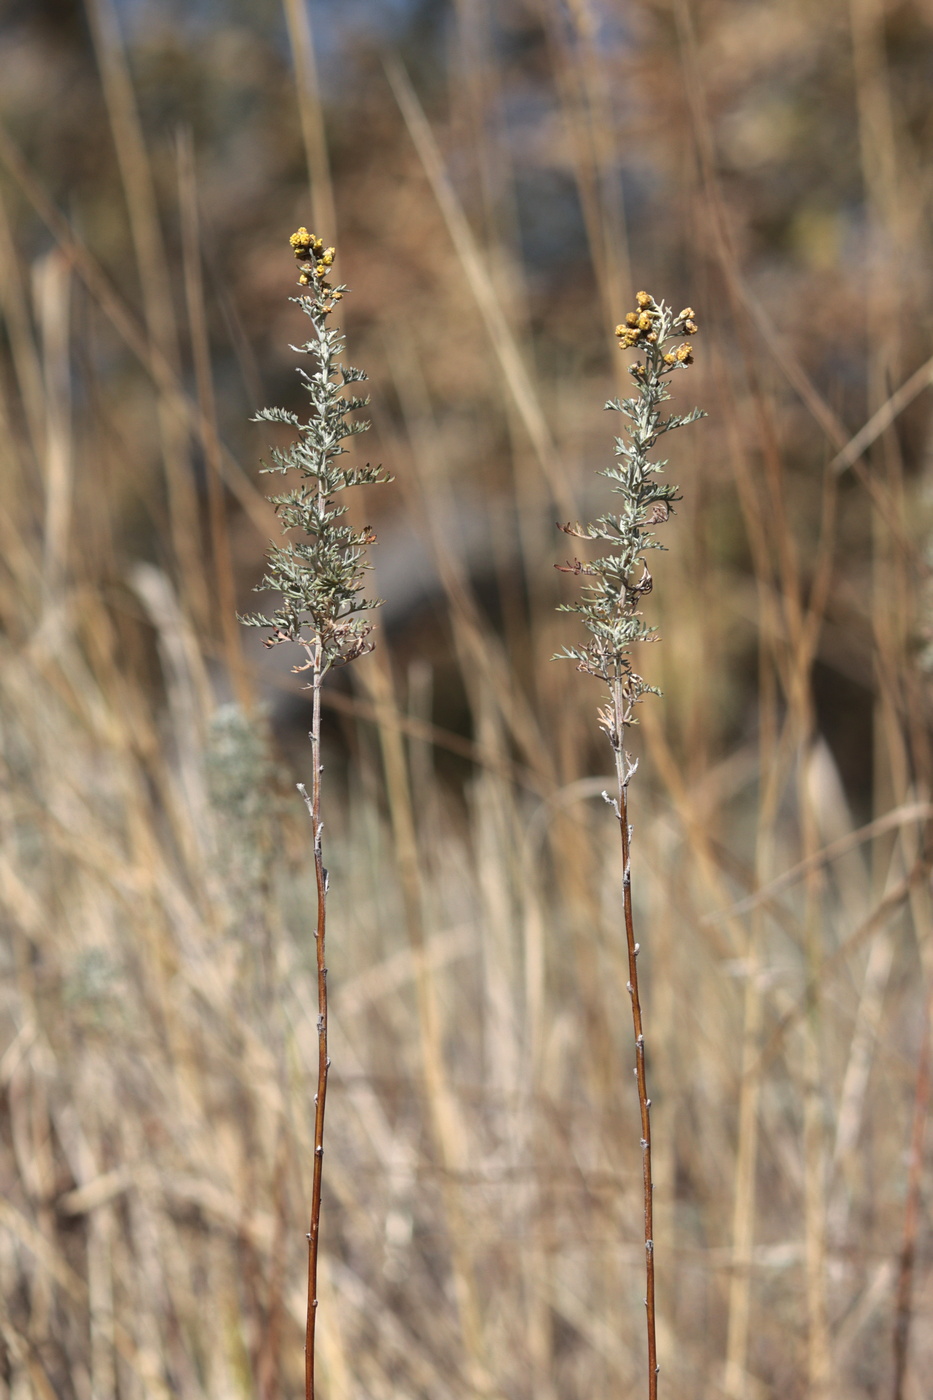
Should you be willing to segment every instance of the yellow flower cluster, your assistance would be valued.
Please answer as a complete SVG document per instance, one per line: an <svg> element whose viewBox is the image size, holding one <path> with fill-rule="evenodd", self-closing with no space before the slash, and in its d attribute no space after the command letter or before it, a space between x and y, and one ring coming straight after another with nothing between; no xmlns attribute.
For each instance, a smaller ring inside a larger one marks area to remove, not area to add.
<svg viewBox="0 0 933 1400"><path fill-rule="evenodd" d="M301 227L289 240L297 261L303 265L299 278L299 285L310 286L315 278L321 290L329 290L329 284L324 280L333 264L336 251L334 247L325 248L323 240L308 231L305 227ZM341 294L334 291L332 300L340 299Z"/></svg>
<svg viewBox="0 0 933 1400"><path fill-rule="evenodd" d="M698 330L693 309L689 307L682 310L677 317L661 328L661 309L650 294L645 291L638 291L636 298L636 309L627 313L623 322L616 327L615 333L622 349L630 349L642 345L658 345L660 331L666 340L667 331L672 330L678 334L694 335ZM689 343L685 342L663 356L663 363L668 366L692 364L693 360L692 349Z"/></svg>
<svg viewBox="0 0 933 1400"><path fill-rule="evenodd" d="M659 309L652 296L643 290L636 295L637 310L627 313L623 323L616 327L615 333L620 342L620 348L626 349L632 348L641 342L656 343L658 339L655 323L659 314Z"/></svg>

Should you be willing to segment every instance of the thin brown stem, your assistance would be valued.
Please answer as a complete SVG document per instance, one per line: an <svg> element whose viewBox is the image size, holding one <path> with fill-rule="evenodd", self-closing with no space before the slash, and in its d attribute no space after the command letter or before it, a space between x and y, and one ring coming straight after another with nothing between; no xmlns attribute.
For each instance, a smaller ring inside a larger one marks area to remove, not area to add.
<svg viewBox="0 0 933 1400"><path fill-rule="evenodd" d="M636 1055L635 1069L640 1109L643 1170L646 1267L646 1309L648 1360L648 1400L657 1400L658 1373L656 1327L653 1220L653 1190L651 1156L650 1099L647 1092L645 1048L637 967L639 944L635 941L632 905L630 859L632 833L628 822L627 799L628 784L635 768L626 755L624 739L626 711L621 682L616 682L613 688L614 733L612 737L618 783L617 816L620 824L623 868L623 905L628 957L628 990L631 999Z"/></svg>
<svg viewBox="0 0 933 1400"><path fill-rule="evenodd" d="M317 915L315 932L318 997L318 1077L315 1097L314 1160L310 1225L308 1236L309 1253L305 1358L305 1400L314 1400L315 1327L318 1304L317 1289L323 1162L323 1143L327 1080L330 1063L327 1050L327 971L325 955L327 872L323 864L321 808L321 688L323 677L320 655L313 651L311 657L313 665L311 686L313 697L312 727L310 733L313 767L312 788L310 797L302 783L298 786L308 808L313 827L314 859L317 901Z"/></svg>

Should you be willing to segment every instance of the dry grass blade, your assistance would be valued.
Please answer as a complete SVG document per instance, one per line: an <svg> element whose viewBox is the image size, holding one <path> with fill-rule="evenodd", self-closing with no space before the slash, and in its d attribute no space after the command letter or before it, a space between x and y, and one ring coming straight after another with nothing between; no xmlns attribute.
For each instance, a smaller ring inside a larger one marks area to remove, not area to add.
<svg viewBox="0 0 933 1400"><path fill-rule="evenodd" d="M810 873L829 864L865 843L872 841L889 832L933 817L933 808L927 803L913 803L896 809L831 843L773 879L752 894L723 910L706 915L706 921L716 921L743 915L782 892Z"/></svg>
<svg viewBox="0 0 933 1400"><path fill-rule="evenodd" d="M933 384L933 357L922 365L876 410L864 425L837 453L830 462L830 470L840 474L852 467L885 432L893 425L896 420L924 390Z"/></svg>
<svg viewBox="0 0 933 1400"><path fill-rule="evenodd" d="M44 437L44 463L45 511L43 557L45 584L49 606L59 604L68 569L72 510L74 465L71 414L70 317L71 283L70 269L62 255L56 250L34 268L34 285L42 350L46 419Z"/></svg>
<svg viewBox="0 0 933 1400"><path fill-rule="evenodd" d="M336 239L338 231L323 112L321 104L318 70L311 20L307 5L301 0L283 0L290 44L295 66L296 86L303 141L307 165L312 214L315 226L329 239Z"/></svg>
<svg viewBox="0 0 933 1400"><path fill-rule="evenodd" d="M202 441L206 460L211 548L217 591L217 619L223 639L228 669L237 701L246 709L250 709L251 693L244 665L239 628L236 621L236 587L231 552L224 488L223 452L217 420L204 297L197 188L192 138L189 131L180 131L177 140L179 199L181 208L186 299L195 368Z"/></svg>
<svg viewBox="0 0 933 1400"><path fill-rule="evenodd" d="M160 347L147 341L146 335L97 262L73 233L69 223L54 206L29 168L0 121L0 158L56 239L63 253L99 304L123 341L150 375L160 391L186 423L208 434L211 430L211 423L202 424L198 408L183 392L173 368ZM268 509L232 454L225 450L222 458L226 481L263 537L268 533L269 517Z"/></svg>
<svg viewBox="0 0 933 1400"><path fill-rule="evenodd" d="M484 264L483 256L447 175L439 147L405 69L395 56L385 58L386 74L444 219L517 410L525 427L557 509L569 519L575 515L573 496L560 469L555 444L523 358L503 312Z"/></svg>

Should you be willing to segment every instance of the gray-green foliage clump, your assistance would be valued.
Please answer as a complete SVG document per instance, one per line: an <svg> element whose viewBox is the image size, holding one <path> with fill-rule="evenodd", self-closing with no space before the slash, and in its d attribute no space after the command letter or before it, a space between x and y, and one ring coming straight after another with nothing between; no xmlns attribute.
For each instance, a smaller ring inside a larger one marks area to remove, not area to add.
<svg viewBox="0 0 933 1400"><path fill-rule="evenodd" d="M271 497L286 533L296 532L284 545L270 544L267 571L256 591L278 591L283 601L270 615L253 614L240 618L245 625L271 629L267 647L290 641L301 644L309 656L305 667L320 675L369 651L372 626L367 615L381 600L363 598L364 576L370 567L364 550L375 539L368 525L356 530L345 520L347 507L334 501L338 493L352 486L385 483L392 479L377 466L344 466L339 459L347 452L343 440L368 430L369 422L348 417L368 403L368 398L344 394L345 387L367 380L364 372L341 363L345 342L341 329L329 326L328 317L347 289L326 281L335 251L302 227L290 240L302 270L299 281L309 291L293 299L311 320L312 337L295 351L311 356L317 365L312 373L299 369L313 407L307 423L286 409L263 408L253 420L288 424L297 429L300 437L285 450L272 449L272 465L263 466L264 473L297 472L300 479L292 490Z"/></svg>
<svg viewBox="0 0 933 1400"><path fill-rule="evenodd" d="M265 714L247 715L236 702L220 706L212 716L206 747L205 763L209 802L218 833L218 861L222 861L225 888L237 913L253 915L260 905L272 872L281 802L277 790L277 776Z"/></svg>
<svg viewBox="0 0 933 1400"><path fill-rule="evenodd" d="M653 585L644 556L647 551L664 548L651 528L669 519L678 488L659 479L667 460L652 460L650 454L663 435L705 416L698 408L684 415L662 415L661 405L671 397L667 387L668 377L692 363L692 349L688 341L670 348L670 340L698 331L691 307L676 314L645 292L638 292L636 308L615 331L621 348L642 350L645 358L629 367L637 390L634 398L609 400L605 408L622 413L627 420L626 437L615 438L616 463L600 473L615 483L614 490L622 499L618 513L608 513L584 526L567 524L559 527L577 539L606 541L612 551L590 562L573 561L558 568L589 579L580 602L562 605L561 610L578 614L593 638L584 647L566 647L558 657L576 660L579 669L605 681L615 691L618 686L622 701L622 723L631 723L633 707L644 693L655 692L632 667L631 650L635 643L656 640L656 629L645 623L638 607Z"/></svg>

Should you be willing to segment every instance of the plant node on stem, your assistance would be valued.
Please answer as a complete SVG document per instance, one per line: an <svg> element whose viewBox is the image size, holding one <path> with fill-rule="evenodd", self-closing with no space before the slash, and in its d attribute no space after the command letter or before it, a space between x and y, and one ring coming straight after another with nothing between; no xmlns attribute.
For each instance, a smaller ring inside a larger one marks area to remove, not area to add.
<svg viewBox="0 0 933 1400"><path fill-rule="evenodd" d="M578 669L603 681L609 688L608 703L598 710L598 722L608 738L615 757L618 797L608 798L620 825L623 875L623 909L628 955L628 991L631 1002L635 1043L635 1069L640 1109L644 1197L648 1386L649 1400L656 1400L659 1368L657 1361L650 1110L637 962L640 949L634 935L631 888L631 828L628 817L628 787L638 765L627 754L626 728L637 722L633 710L646 693L660 694L633 667L631 653L635 643L657 641L656 629L644 623L639 605L654 585L644 556L649 550L664 549L651 528L668 520L678 497L676 487L658 480L667 462L652 460L650 454L663 435L706 416L698 408L685 415L663 414L661 406L671 397L666 384L671 375L693 363L692 345L680 337L696 335L698 328L692 307L675 314L644 291L637 294L636 307L615 330L622 349L636 349L644 356L629 367L635 390L633 398L610 400L605 407L624 415L626 438L616 437L615 463L603 472L622 499L618 513L607 513L588 525L558 525L567 534L581 540L602 542L604 556L585 563L577 559L555 567L586 579L583 599L559 609L579 615L591 638L584 646L565 648L558 656L576 661Z"/></svg>

